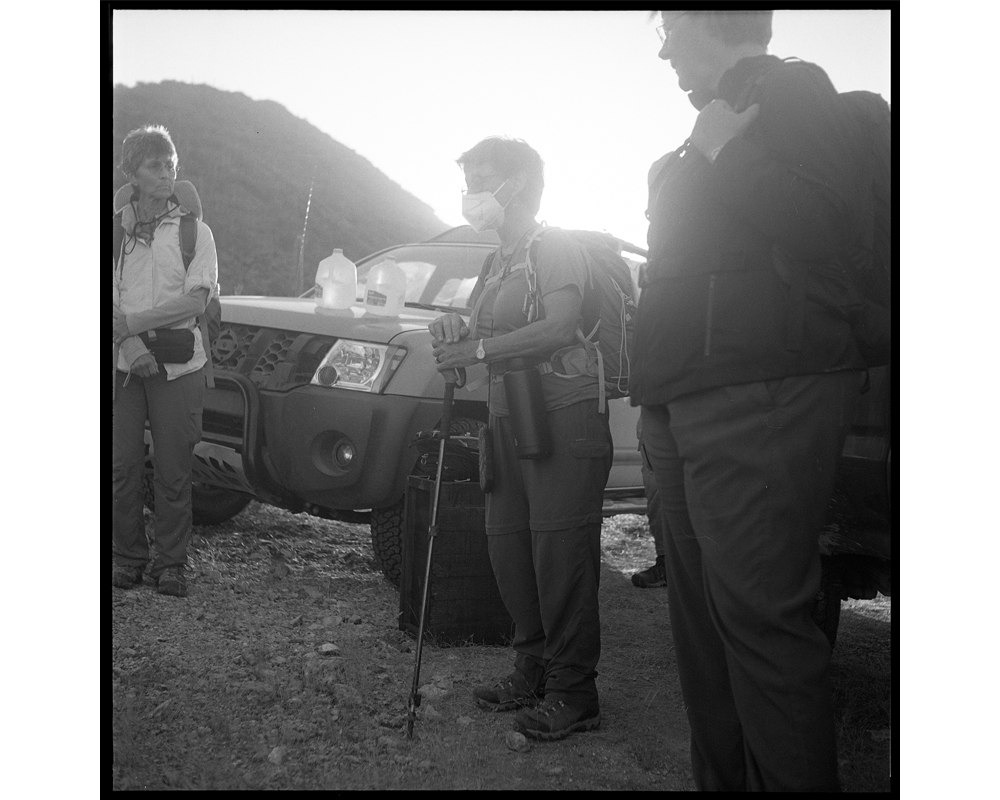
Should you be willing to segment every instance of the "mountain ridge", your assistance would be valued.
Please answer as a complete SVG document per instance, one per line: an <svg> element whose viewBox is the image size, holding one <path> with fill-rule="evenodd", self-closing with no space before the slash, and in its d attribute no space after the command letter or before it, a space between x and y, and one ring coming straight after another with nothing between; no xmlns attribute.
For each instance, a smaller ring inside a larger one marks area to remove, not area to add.
<svg viewBox="0 0 1000 800"><path fill-rule="evenodd" d="M223 294L295 295L312 284L317 263L338 247L354 261L377 250L400 243L424 240L449 229L428 206L375 167L371 162L273 100L254 100L243 93L219 90L205 84L166 81L113 86L113 190L127 182L119 167L122 141L129 131L146 124L162 124L169 130L179 155L178 178L192 181L200 193L206 222L212 229L218 249L220 281ZM309 214L300 270L298 250L308 202Z"/></svg>

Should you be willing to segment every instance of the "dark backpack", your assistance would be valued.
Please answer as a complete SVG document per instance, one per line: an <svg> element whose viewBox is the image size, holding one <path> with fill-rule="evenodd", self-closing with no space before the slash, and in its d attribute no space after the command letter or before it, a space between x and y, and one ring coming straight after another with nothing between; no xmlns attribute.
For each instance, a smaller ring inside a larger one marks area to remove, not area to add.
<svg viewBox="0 0 1000 800"><path fill-rule="evenodd" d="M839 95L849 109L857 127L854 152L861 178L861 193L856 225L857 237L851 252L844 262L845 271L864 302L864 306L854 319L855 337L870 366L887 365L891 355L892 251L894 203L892 172L892 119L890 105L879 95L866 91L852 91Z"/></svg>
<svg viewBox="0 0 1000 800"><path fill-rule="evenodd" d="M839 261L854 296L847 299L847 309L856 345L870 368L890 363L892 345L891 320L892 296L892 247L894 202L892 172L892 118L890 105L881 96L872 92L860 90L840 93L839 98L847 110L852 124L850 147L853 159L856 195L852 199L850 213L855 233L850 248ZM757 78L745 91L735 110L741 111L753 103L756 88L766 80L770 70ZM781 64L800 64L819 70L816 66L797 59L785 59ZM812 181L811 175L802 176Z"/></svg>
<svg viewBox="0 0 1000 800"><path fill-rule="evenodd" d="M631 271L617 249L614 237L597 232L575 230L566 232L581 246L588 268L588 277L581 308L582 326L575 333L580 344L559 351L540 367L543 372L555 370L561 360L566 365L568 352L581 346L597 360L600 395L599 410L603 413L606 408L606 400L628 396L634 325L637 311ZM526 267L529 290L524 307L529 323L538 318L543 312L535 278L535 264L539 238L553 228L541 227L532 236L527 245Z"/></svg>
<svg viewBox="0 0 1000 800"><path fill-rule="evenodd" d="M588 267L588 282L585 288L581 311L582 325L588 332L577 329L578 344L559 350L537 367L542 373L558 371L568 374L579 374L576 362L570 367L571 351L582 349L596 358L599 383L599 412L604 413L607 398L613 399L628 396L634 326L636 314L635 291L631 271L619 252L619 241L608 234L588 231L565 231L581 246ZM529 324L544 315L536 282L535 260L539 238L553 227L541 226L531 235L526 247L526 267L529 291L525 298L524 311ZM475 307L492 267L496 251L492 251L485 260L468 302L469 307Z"/></svg>
<svg viewBox="0 0 1000 800"><path fill-rule="evenodd" d="M214 387L212 350L221 328L221 304L216 292L212 292L204 313L198 317L198 323L201 328L207 360L206 367L206 380L209 387ZM187 271L194 257L197 243L197 223L200 218L200 201L197 201L197 211L189 211L179 221L179 242L185 271ZM112 241L113 247L113 260L117 268L121 268L122 262L125 233L122 223L122 212L118 211L114 216ZM172 195L170 200L181 205L176 195Z"/></svg>

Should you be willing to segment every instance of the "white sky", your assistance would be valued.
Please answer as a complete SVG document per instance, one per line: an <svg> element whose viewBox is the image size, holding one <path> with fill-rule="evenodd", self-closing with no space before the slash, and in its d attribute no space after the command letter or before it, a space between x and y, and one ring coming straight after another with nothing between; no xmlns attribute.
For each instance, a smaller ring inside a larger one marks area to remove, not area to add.
<svg viewBox="0 0 1000 800"><path fill-rule="evenodd" d="M522 137L540 153L546 165L546 186L539 218L563 227L604 229L637 244L645 245L646 170L657 157L679 145L688 134L696 116L668 64L657 59L659 41L646 11L484 11L130 10L114 12L113 81L127 85L171 79L211 86L277 102L368 159L391 178L431 206L444 222L459 225L462 176L454 161L464 151L489 134ZM839 90L871 89L891 100L891 31L888 11L777 11L771 53L797 56L823 65Z"/></svg>

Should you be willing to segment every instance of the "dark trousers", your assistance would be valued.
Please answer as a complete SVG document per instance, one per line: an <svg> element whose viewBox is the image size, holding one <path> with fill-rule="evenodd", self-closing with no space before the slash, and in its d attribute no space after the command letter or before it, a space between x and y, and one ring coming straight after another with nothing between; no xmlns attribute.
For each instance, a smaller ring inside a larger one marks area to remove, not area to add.
<svg viewBox="0 0 1000 800"><path fill-rule="evenodd" d="M681 397L664 406L642 407L644 447L655 473L668 526L666 561L670 617L681 686L691 730L691 758L696 785L700 790L838 791L834 713L827 676L830 647L811 617L811 607L821 581L817 539L832 492L837 463L858 399L863 374L850 371L723 387Z"/></svg>
<svg viewBox="0 0 1000 800"><path fill-rule="evenodd" d="M515 667L530 685L544 687L545 698L560 700L580 709L598 709L599 703L596 681L601 646L598 596L600 565L600 523L591 524L567 530L534 532L528 530L491 536L488 540L490 557L502 599L515 624Z"/></svg>
<svg viewBox="0 0 1000 800"><path fill-rule="evenodd" d="M641 472L647 504L647 519L654 542L656 555L661 556L665 555L665 542L667 535L667 524L653 470L649 463L644 447L640 443L640 451L642 458Z"/></svg>
<svg viewBox="0 0 1000 800"><path fill-rule="evenodd" d="M547 413L555 451L543 460L517 460L509 417L491 417L496 475L493 491L487 496L487 528L490 556L501 597L515 624L515 666L531 685L544 686L545 696L582 709L598 709L597 666L600 655L600 621L598 599L603 493L611 466L612 447L607 415L598 413L596 400L579 402Z"/></svg>
<svg viewBox="0 0 1000 800"><path fill-rule="evenodd" d="M143 518L143 479L145 471L144 427L148 417L153 445L155 518L154 525L154 559L149 573L156 579L166 567L186 565L186 550L191 535L192 513L191 475L193 451L201 436L205 378L201 370L169 381L162 367L156 375L143 379L134 376L124 385L125 372L117 372L113 419L113 509L112 516L114 562L125 565L145 566L150 558Z"/></svg>

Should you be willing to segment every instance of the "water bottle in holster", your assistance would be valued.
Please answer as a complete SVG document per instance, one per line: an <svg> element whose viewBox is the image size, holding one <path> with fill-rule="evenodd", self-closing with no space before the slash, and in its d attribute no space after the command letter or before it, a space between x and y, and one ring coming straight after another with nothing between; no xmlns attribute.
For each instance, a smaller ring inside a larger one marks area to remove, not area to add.
<svg viewBox="0 0 1000 800"><path fill-rule="evenodd" d="M551 454L553 450L552 442L541 384L541 375L529 359L510 359L509 368L503 375L504 389L515 439L516 454L519 459L536 459L543 458Z"/></svg>

